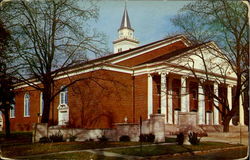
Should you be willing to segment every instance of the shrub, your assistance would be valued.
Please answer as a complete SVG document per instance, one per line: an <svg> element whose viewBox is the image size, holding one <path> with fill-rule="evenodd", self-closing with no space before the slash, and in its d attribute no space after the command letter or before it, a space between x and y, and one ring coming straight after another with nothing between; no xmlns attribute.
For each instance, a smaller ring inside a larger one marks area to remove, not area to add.
<svg viewBox="0 0 250 160"><path fill-rule="evenodd" d="M53 135L52 135L48 138L53 142L63 142L63 136L59 131L57 134Z"/></svg>
<svg viewBox="0 0 250 160"><path fill-rule="evenodd" d="M43 138L42 136L39 140L40 143L47 143L51 142L49 138L45 136Z"/></svg>
<svg viewBox="0 0 250 160"><path fill-rule="evenodd" d="M179 133L178 135L177 133L177 137L176 141L178 145L183 145L184 141L184 134L183 133Z"/></svg>
<svg viewBox="0 0 250 160"><path fill-rule="evenodd" d="M71 142L74 142L75 141L77 137L76 136L72 136L72 134L69 138L70 143Z"/></svg>
<svg viewBox="0 0 250 160"><path fill-rule="evenodd" d="M108 140L109 139L105 136L103 135L97 139L101 142L107 142Z"/></svg>
<svg viewBox="0 0 250 160"><path fill-rule="evenodd" d="M130 141L130 137L128 135L124 135L120 137L119 140L119 141L124 142L129 142Z"/></svg>
<svg viewBox="0 0 250 160"><path fill-rule="evenodd" d="M147 141L148 139L148 142L154 142L155 138L155 135L151 133L148 135Z"/></svg>
<svg viewBox="0 0 250 160"><path fill-rule="evenodd" d="M139 136L140 140L138 141L143 142L154 142L155 138L155 135L151 133L149 134L142 134Z"/></svg>
<svg viewBox="0 0 250 160"><path fill-rule="evenodd" d="M190 132L188 136L189 138L189 142L193 145L198 145L200 141L201 138L198 138L198 134L194 132Z"/></svg>

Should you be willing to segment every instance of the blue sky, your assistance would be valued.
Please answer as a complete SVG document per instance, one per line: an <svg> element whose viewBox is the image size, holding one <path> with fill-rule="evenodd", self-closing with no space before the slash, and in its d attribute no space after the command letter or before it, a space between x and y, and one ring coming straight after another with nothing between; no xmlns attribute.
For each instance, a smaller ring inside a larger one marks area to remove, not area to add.
<svg viewBox="0 0 250 160"><path fill-rule="evenodd" d="M162 1L158 0L154 1L144 0L145 1L139 0L138 1L132 0L127 0L127 8L130 20L132 27L135 31L135 37L140 41L140 45L142 45L158 40L162 39L168 35L174 32L178 32L177 28L171 24L170 19L176 15L183 6L189 2L187 1L167 1L169 0ZM104 0L97 3L100 9L99 18L97 22L93 24L95 28L99 31L104 33L107 37L107 42L111 52L113 49L112 41L117 38L117 29L119 28L124 10L125 2L124 0L118 0L114 1L108 0Z"/></svg>

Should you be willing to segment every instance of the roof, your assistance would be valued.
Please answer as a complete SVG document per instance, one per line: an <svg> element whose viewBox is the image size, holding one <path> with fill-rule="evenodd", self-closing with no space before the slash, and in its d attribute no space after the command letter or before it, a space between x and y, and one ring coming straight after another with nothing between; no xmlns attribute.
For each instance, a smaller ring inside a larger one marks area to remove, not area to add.
<svg viewBox="0 0 250 160"><path fill-rule="evenodd" d="M118 29L120 30L126 28L133 30L131 26L128 14L126 7L125 6L124 13L122 19L120 28Z"/></svg>
<svg viewBox="0 0 250 160"><path fill-rule="evenodd" d="M181 35L177 35L169 37L147 44L134 48L121 52L119 52L115 54L114 53L109 55L105 56L95 59L89 61L85 61L81 63L74 65L70 67L58 69L61 71L62 71L75 68L90 64L94 64L94 63L108 60L121 56L132 53L133 52L138 52L142 49L155 45L158 45L156 44L161 43L165 41L177 39L181 37L183 38L187 38L185 36ZM59 70L55 71L58 72L58 71Z"/></svg>
<svg viewBox="0 0 250 160"><path fill-rule="evenodd" d="M199 44L184 48L171 52L167 54L165 54L159 57L152 59L141 64L138 65L140 65L152 63L163 61L165 61L171 58L175 57L184 53L191 50L199 47L205 44L210 43L208 42L206 43Z"/></svg>

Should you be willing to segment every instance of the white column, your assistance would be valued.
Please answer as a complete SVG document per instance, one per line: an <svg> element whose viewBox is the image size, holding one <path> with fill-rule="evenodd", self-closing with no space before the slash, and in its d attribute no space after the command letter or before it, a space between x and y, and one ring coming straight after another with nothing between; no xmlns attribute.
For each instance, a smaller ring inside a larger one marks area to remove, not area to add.
<svg viewBox="0 0 250 160"><path fill-rule="evenodd" d="M172 116L173 112L173 106L172 102L173 104L172 99L172 78L171 80L168 76L168 86L169 84L168 91L168 124L173 124L173 114Z"/></svg>
<svg viewBox="0 0 250 160"><path fill-rule="evenodd" d="M219 125L219 111L215 106L219 106L219 103L217 99L215 97L214 100L214 105L215 105L214 108L214 115L213 113L214 119L214 125ZM214 94L218 97L219 94L218 93L219 89L218 91L218 84L216 83L214 83Z"/></svg>
<svg viewBox="0 0 250 160"><path fill-rule="evenodd" d="M213 123L213 118L212 120L213 116L211 115L214 115L210 112L207 112L206 115L206 125L212 125Z"/></svg>
<svg viewBox="0 0 250 160"><path fill-rule="evenodd" d="M233 86L229 85L227 87L227 98L230 111L232 108L232 87ZM232 118L230 121L230 125L232 125Z"/></svg>
<svg viewBox="0 0 250 160"><path fill-rule="evenodd" d="M239 121L241 125L244 125L244 112L243 103L242 94L240 95L239 104Z"/></svg>
<svg viewBox="0 0 250 160"><path fill-rule="evenodd" d="M178 124L178 115L179 111L177 110L175 110L174 113L174 124Z"/></svg>
<svg viewBox="0 0 250 160"><path fill-rule="evenodd" d="M201 85L199 85L198 90L199 90L198 94L199 92L198 97L198 124L205 124L205 98L203 89Z"/></svg>
<svg viewBox="0 0 250 160"><path fill-rule="evenodd" d="M166 73L161 73L161 114L164 114L165 116L165 124L166 122L166 116L167 112L166 103L167 94L166 79Z"/></svg>
<svg viewBox="0 0 250 160"><path fill-rule="evenodd" d="M153 88L152 77L149 73L148 75L148 118L150 118L150 116L153 112Z"/></svg>
<svg viewBox="0 0 250 160"><path fill-rule="evenodd" d="M186 79L187 78L182 76L181 79L181 112L187 112L187 94L186 96L187 90Z"/></svg>

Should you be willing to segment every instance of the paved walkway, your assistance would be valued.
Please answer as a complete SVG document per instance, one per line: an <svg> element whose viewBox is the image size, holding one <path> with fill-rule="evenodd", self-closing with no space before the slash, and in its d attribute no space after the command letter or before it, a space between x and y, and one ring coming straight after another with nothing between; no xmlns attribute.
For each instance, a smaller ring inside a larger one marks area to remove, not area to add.
<svg viewBox="0 0 250 160"><path fill-rule="evenodd" d="M173 155L169 155L155 156L148 158L136 156L133 156L123 155L111 152L105 151L107 150L117 148L115 149L139 147L137 146L133 146L117 147L110 148L92 149L80 150L68 151L64 151L60 152L43 154L27 156L18 157L17 159L26 159L40 157L51 155L62 154L72 153L85 152L93 153L97 155L105 156L110 157L116 157L123 158L128 160L147 159L163 159L168 157L169 158L172 156L182 157L185 156L190 156L194 154L201 154L202 152L206 153L203 151L198 151L197 153L195 152L190 155L190 153L178 153ZM237 140L239 139L234 140L230 139L219 139L215 137L203 137L202 141L211 141L232 143L236 143L238 142ZM173 145L176 143L159 143L161 144L157 144L141 145L143 146L162 145ZM1 157L1 155L0 154L0 159L9 160L14 160L10 158ZM214 150L210 150L207 152L212 152L222 150L220 149L212 149ZM230 150L235 148L233 147L232 149L232 147L228 149Z"/></svg>

